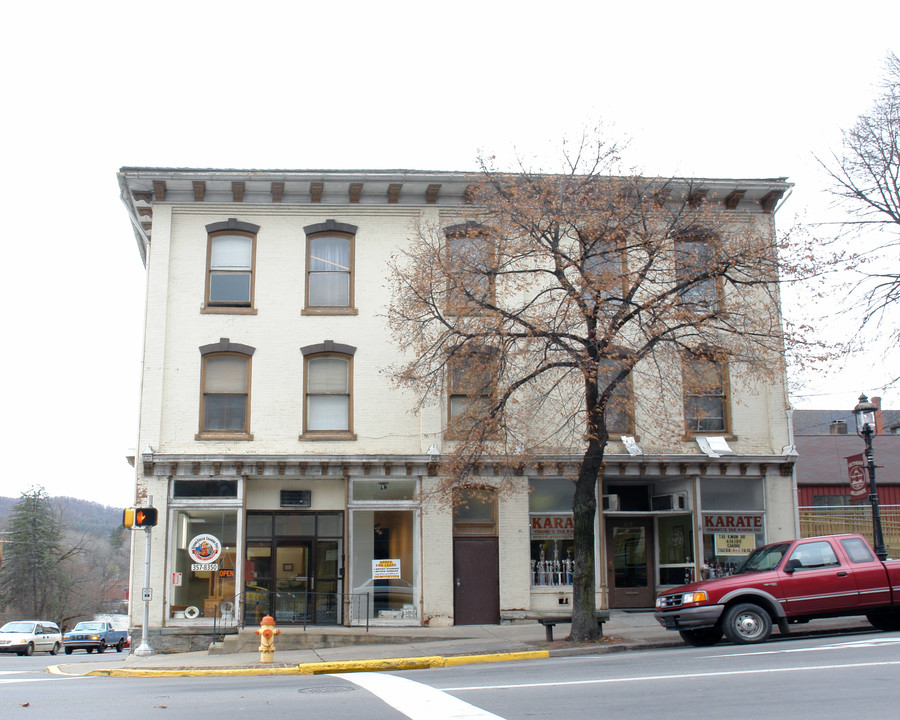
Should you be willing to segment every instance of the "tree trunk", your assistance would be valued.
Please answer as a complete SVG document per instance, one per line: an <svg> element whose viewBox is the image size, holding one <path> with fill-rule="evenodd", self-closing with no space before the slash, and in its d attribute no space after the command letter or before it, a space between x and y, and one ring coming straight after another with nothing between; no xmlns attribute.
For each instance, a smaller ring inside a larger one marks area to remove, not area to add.
<svg viewBox="0 0 900 720"><path fill-rule="evenodd" d="M574 526L574 561L572 623L570 640L578 642L595 641L601 637L601 632L596 620L596 574L594 560L595 538L594 527L597 505L596 490L605 444L597 439L591 439L585 453L576 483L573 504Z"/></svg>

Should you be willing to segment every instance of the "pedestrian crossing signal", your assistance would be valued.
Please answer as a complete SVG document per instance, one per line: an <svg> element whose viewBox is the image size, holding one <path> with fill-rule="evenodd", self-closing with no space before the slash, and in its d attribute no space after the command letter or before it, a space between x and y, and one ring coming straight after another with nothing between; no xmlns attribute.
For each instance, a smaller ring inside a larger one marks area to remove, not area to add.
<svg viewBox="0 0 900 720"><path fill-rule="evenodd" d="M156 508L148 507L150 508L126 508L123 513L123 525L127 528L153 527L157 525L158 519L158 512Z"/></svg>

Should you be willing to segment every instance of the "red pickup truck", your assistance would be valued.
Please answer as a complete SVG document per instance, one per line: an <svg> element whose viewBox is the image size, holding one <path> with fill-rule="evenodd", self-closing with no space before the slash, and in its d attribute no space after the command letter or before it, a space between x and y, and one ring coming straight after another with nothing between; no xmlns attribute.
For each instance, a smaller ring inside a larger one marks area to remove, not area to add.
<svg viewBox="0 0 900 720"><path fill-rule="evenodd" d="M774 543L755 549L734 574L665 590L657 599L655 617L666 629L677 630L685 641L696 646L712 645L725 636L733 642L743 644L763 642L771 635L773 623L786 635L789 624L805 622L817 618L854 615L865 615L871 624L881 630L900 630L900 560L880 562L862 535L848 534L808 538Z"/></svg>

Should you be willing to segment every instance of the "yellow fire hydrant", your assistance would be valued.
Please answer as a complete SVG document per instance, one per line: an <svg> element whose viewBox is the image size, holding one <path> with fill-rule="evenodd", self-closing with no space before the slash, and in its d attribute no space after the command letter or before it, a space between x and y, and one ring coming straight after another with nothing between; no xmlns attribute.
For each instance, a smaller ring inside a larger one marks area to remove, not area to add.
<svg viewBox="0 0 900 720"><path fill-rule="evenodd" d="M275 645L274 640L276 635L280 634L280 630L275 628L275 622L273 617L268 615L262 618L260 626L255 632L260 638L259 650L261 663L268 663L272 662L275 649Z"/></svg>

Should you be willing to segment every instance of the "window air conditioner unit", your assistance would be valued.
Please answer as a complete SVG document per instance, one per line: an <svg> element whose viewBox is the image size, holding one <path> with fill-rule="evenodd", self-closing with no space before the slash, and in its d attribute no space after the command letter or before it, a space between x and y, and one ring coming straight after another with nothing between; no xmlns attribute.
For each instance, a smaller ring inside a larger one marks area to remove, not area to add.
<svg viewBox="0 0 900 720"><path fill-rule="evenodd" d="M280 503L281 507L311 507L311 490L282 490L280 494Z"/></svg>
<svg viewBox="0 0 900 720"><path fill-rule="evenodd" d="M612 494L610 495L603 495L602 500L602 509L605 511L619 511L619 496L616 494Z"/></svg>
<svg viewBox="0 0 900 720"><path fill-rule="evenodd" d="M663 495L652 496L651 501L651 509L655 511L669 511L688 510L687 493L683 492Z"/></svg>

